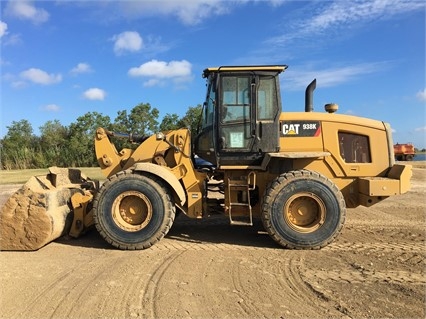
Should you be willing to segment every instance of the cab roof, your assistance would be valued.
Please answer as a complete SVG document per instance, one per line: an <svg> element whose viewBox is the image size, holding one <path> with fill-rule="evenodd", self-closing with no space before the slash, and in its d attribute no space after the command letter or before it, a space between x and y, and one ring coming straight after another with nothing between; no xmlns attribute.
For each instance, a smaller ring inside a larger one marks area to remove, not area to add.
<svg viewBox="0 0 426 319"><path fill-rule="evenodd" d="M286 65L258 65L254 66L228 66L212 67L204 69L203 74L203 78L208 77L209 73L229 72L260 71L273 72L277 72L278 74L286 70L289 67Z"/></svg>

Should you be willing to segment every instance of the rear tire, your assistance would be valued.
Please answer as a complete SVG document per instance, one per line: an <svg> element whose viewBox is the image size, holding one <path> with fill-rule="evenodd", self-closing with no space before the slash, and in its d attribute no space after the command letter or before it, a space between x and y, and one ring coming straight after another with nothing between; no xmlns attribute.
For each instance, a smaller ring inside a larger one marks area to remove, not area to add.
<svg viewBox="0 0 426 319"><path fill-rule="evenodd" d="M342 229L346 215L346 209L343 195L332 181L318 173L306 170L298 170L282 174L269 184L264 196L262 208L262 221L265 229L274 240L284 247L292 249L318 249L324 247L335 239Z"/></svg>
<svg viewBox="0 0 426 319"><path fill-rule="evenodd" d="M410 154L409 154L405 156L405 161L412 161L414 156Z"/></svg>
<svg viewBox="0 0 426 319"><path fill-rule="evenodd" d="M123 171L113 176L105 182L96 196L93 205L93 211L95 226L103 238L109 243L118 249L132 250L145 249L150 247L161 239L167 234L171 227L175 217L175 206L169 192L162 181L153 175L146 176L132 173L131 171Z"/></svg>

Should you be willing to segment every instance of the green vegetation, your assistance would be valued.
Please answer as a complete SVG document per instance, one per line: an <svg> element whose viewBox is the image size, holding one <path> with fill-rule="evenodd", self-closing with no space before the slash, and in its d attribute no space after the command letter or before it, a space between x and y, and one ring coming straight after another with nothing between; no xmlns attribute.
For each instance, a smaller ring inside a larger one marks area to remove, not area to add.
<svg viewBox="0 0 426 319"><path fill-rule="evenodd" d="M111 131L128 134L130 133L142 136L150 135L160 130L162 131L185 127L189 127L194 137L202 109L201 105L194 107L189 107L185 115L181 118L176 114L166 114L160 124L158 122L159 110L148 103L140 103L127 112L127 110L118 111L116 118L112 122L109 116L105 116L97 112L89 112L78 118L68 126L63 126L58 120L48 121L40 128L40 136L34 135L32 126L28 120L13 121L3 139L0 140L0 154L1 170L23 170L45 168L52 166L65 167L98 167L94 152L94 137L97 127L103 127ZM113 141L118 151L124 147L135 148L126 139L116 139ZM1 172L1 184L6 177L5 172Z"/></svg>

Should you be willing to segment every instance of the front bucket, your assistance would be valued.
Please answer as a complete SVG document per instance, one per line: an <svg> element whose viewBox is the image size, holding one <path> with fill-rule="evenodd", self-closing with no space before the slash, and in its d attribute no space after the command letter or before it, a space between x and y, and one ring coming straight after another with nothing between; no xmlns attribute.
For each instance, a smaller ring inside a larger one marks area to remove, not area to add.
<svg viewBox="0 0 426 319"><path fill-rule="evenodd" d="M72 220L72 210L70 200L71 196L77 192L81 192L81 185L87 182L87 180L78 169L73 169L53 167L49 169L49 174L42 176L33 176L16 192L9 198L0 211L0 250L36 250L44 246L50 242L68 233Z"/></svg>

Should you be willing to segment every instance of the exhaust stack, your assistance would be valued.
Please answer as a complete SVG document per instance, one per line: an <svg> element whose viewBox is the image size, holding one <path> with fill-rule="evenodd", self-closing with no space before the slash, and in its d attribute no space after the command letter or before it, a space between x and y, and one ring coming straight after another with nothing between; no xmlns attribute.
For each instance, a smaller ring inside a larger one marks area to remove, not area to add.
<svg viewBox="0 0 426 319"><path fill-rule="evenodd" d="M312 112L313 110L313 91L315 90L316 86L316 79L314 79L307 87L305 93L305 112Z"/></svg>

